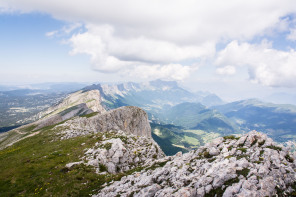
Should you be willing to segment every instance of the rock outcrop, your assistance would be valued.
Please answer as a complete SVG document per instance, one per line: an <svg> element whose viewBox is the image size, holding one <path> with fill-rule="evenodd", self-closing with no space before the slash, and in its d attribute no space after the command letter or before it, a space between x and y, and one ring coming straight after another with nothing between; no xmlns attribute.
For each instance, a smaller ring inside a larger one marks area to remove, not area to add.
<svg viewBox="0 0 296 197"><path fill-rule="evenodd" d="M152 139L150 126L146 112L137 107L127 106L112 110L103 114L90 114L84 117L76 117L54 127L53 130L61 131L57 134L61 137L59 139L63 140L86 135L90 136L94 135L97 141L93 147L86 150L84 156L80 158L82 160L67 164L66 167L70 168L74 165L80 164L84 164L95 167L97 173L112 173L112 174L124 172L139 167L144 166L156 159L161 158L165 156L163 152L156 142Z"/></svg>
<svg viewBox="0 0 296 197"><path fill-rule="evenodd" d="M121 130L128 134L132 134L138 136L142 136L146 137L151 138L151 130L147 115L145 111L137 107L130 106L126 106L106 112L102 114L98 114L91 117L78 117L71 119L64 123L57 126L56 128L62 130L61 135L62 135L61 139L66 139L78 136L91 134L92 133L112 131L117 131Z"/></svg>
<svg viewBox="0 0 296 197"><path fill-rule="evenodd" d="M126 176L101 190L96 196L157 196L161 197L168 196L222 196L226 197L235 196L273 196L277 195L284 196L291 196L295 195L296 189L296 157L285 147L274 142L264 134L253 131L239 138L232 136L219 138L198 149L185 154L178 153L174 156L167 157L156 160L146 165L142 171Z"/></svg>
<svg viewBox="0 0 296 197"><path fill-rule="evenodd" d="M95 146L91 148L86 150L84 155L81 159L83 161L67 164L70 168L72 165L84 163L84 164L92 166L96 168L97 173L104 173L108 172L113 174L127 171L140 166L144 166L148 163L165 156L160 148L157 143L155 143L153 139L142 136L137 136L132 134L128 134L122 131L112 131L108 132L101 133L100 140L96 142Z"/></svg>

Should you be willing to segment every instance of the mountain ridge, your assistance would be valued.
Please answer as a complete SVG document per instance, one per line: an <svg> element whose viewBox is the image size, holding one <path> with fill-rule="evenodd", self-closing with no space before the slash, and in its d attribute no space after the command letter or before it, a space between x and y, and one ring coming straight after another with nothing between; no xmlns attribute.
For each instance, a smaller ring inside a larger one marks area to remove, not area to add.
<svg viewBox="0 0 296 197"><path fill-rule="evenodd" d="M123 106L119 108L107 111L103 108L100 90L92 90L75 92L56 105L41 114L41 119L35 122L0 135L1 145L3 147L3 138L12 139L13 143L0 151L0 169L7 169L0 173L0 189L4 195L12 196L19 195L45 195L54 196L58 195L83 196L181 196L231 196L235 195L248 196L270 196L283 193L284 196L294 195L296 190L296 155L291 153L289 148L277 144L265 134L254 131L240 137L228 136L218 138L209 143L202 143L199 148L184 154L180 152L172 156L165 156L159 145L153 140L147 113L143 109L133 106ZM165 138L161 138L164 133L155 130L153 134L158 134L158 142ZM201 112L209 110L200 104L196 104ZM195 136L197 131L187 131L189 137ZM175 134L167 130L168 137ZM154 128L158 129L157 125L152 124ZM179 145L173 144L176 149Z"/></svg>
<svg viewBox="0 0 296 197"><path fill-rule="evenodd" d="M222 113L227 117L238 125L242 130L247 131L253 130L253 129L267 133L271 136L276 140L280 142L296 139L296 132L295 128L296 122L296 106L287 104L280 104L266 103L256 99L251 99L247 100L238 101L219 106L217 106L211 108L216 109Z"/></svg>

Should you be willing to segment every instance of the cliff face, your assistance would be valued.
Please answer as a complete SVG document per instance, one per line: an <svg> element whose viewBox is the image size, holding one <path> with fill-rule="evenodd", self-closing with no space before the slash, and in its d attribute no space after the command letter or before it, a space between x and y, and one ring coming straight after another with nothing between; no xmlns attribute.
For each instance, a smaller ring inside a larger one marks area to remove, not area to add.
<svg viewBox="0 0 296 197"><path fill-rule="evenodd" d="M142 166L151 161L165 156L161 149L154 141L151 136L151 130L147 114L141 109L137 107L128 106L109 111L103 114L90 114L91 117L76 117L69 120L62 124L56 126L54 129L60 131L58 135L62 141L63 140L87 135L90 136L94 134L99 135L97 143L91 148L85 151L84 155L81 159L83 160L67 164L68 169L69 168L77 164L84 164L94 167L99 174L105 171L113 174L127 171L136 167Z"/></svg>
<svg viewBox="0 0 296 197"><path fill-rule="evenodd" d="M128 134L132 134L138 136L142 136L146 137L151 138L151 130L147 115L145 111L137 107L127 106L128 107L123 107L113 110L107 112L102 114L98 114L88 118L84 117L77 117L66 122L56 127L62 130L62 139L66 139L78 136L85 135L92 133L111 131L116 131L121 130Z"/></svg>
<svg viewBox="0 0 296 197"><path fill-rule="evenodd" d="M96 196L178 196L234 196L272 196L276 195L287 196L291 196L295 195L296 189L296 157L289 152L288 148L276 144L264 134L253 131L239 138L229 137L219 138L212 142L196 150L190 152L183 155L179 153L174 156L164 158L154 161L148 165L139 173L124 177L119 181L114 183L100 191Z"/></svg>

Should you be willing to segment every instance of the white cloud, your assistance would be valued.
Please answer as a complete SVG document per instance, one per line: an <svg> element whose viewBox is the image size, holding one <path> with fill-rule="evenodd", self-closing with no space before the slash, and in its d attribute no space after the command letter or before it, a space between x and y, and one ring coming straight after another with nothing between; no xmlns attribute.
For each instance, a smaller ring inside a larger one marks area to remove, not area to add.
<svg viewBox="0 0 296 197"><path fill-rule="evenodd" d="M197 69L196 67L184 66L180 64L170 64L166 65L140 65L136 66L133 68L125 70L122 74L123 76L127 76L127 75L134 78L149 79L158 79L160 78L168 80L177 80L179 81L184 79L188 77L191 73L193 71Z"/></svg>
<svg viewBox="0 0 296 197"><path fill-rule="evenodd" d="M47 33L48 36L59 35L63 32L71 36L68 42L72 47L71 54L88 54L94 69L103 72L139 73L143 70L147 73L154 73L158 70L170 73L177 79L185 78L189 73L189 67L180 65L180 62L193 62L214 57L216 44L222 42L228 43L235 39L244 43L240 45L236 42L232 42L219 55L218 63L226 67L217 69L217 73L230 75L236 73L235 65L248 65L252 80L267 85L275 85L286 84L288 75L281 69L276 67L273 62L263 58L270 58L284 67L290 68L291 61L294 52L282 52L275 50L268 46L258 45L254 46L246 43L257 36L269 35L273 32L280 32L287 31L289 21L286 16L296 12L295 0L252 0L248 1L240 0L226 0L222 1L212 0L205 1L199 0L127 0L123 1L119 0L62 0L0 0L0 10L14 10L20 12L29 12L36 11L49 14L57 19L67 21L71 24L83 24L84 32L78 33L72 30L80 27L80 25L61 29L57 32L53 31ZM232 57L228 52L236 48L240 51L232 51L236 56ZM246 60L244 52L252 54ZM294 40L293 31L288 38ZM175 74L179 68L181 73ZM280 70L281 74L274 74ZM286 57L280 56L287 53ZM130 72L132 67L135 72ZM168 76L159 74L164 77Z"/></svg>
<svg viewBox="0 0 296 197"><path fill-rule="evenodd" d="M239 67L247 67L249 71L249 77L253 82L269 86L273 86L275 87L279 86L292 87L296 85L296 52L293 50L287 51L281 51L273 49L270 43L264 42L260 44L256 44L242 43L240 44L236 41L232 41L234 42L229 43L226 48L219 53L216 62L217 65L222 66L227 66L229 65Z"/></svg>
<svg viewBox="0 0 296 197"><path fill-rule="evenodd" d="M61 1L57 0L8 0L0 0L0 6L6 8L10 8L24 12L37 11L48 13L59 19L80 22L96 24L108 24L114 27L117 33L121 35L136 37L143 36L151 39L167 41L179 44L198 44L221 40L222 39L250 39L254 36L260 34L271 27L276 27L282 17L296 10L294 0L285 0L281 1L273 0L249 1L237 0L238 1L228 0L221 1L211 0L207 1L197 0L190 0L186 1L176 0L128 0L124 1L116 0L102 0L98 1L92 0L65 0Z"/></svg>
<svg viewBox="0 0 296 197"><path fill-rule="evenodd" d="M236 70L234 66L227 65L227 66L221 68L217 68L216 71L217 74L224 75L234 75L236 72Z"/></svg>
<svg viewBox="0 0 296 197"><path fill-rule="evenodd" d="M112 32L112 28L108 26L102 26L95 29L95 32L91 32L79 33L72 36L69 41L72 47L71 55L82 54L86 54L90 56L93 67L95 69L102 72L117 72L123 69L132 63L126 61L122 61L117 58L109 53L108 50L107 42L110 36L111 36L110 32Z"/></svg>
<svg viewBox="0 0 296 197"><path fill-rule="evenodd" d="M109 25L87 25L87 31L83 33L74 34L69 41L73 49L71 52L72 55L79 54L86 54L90 55L92 63L95 69L105 72L115 72L132 65L139 64L139 62L152 65L156 63L168 64L174 62L176 62L188 59L194 59L214 54L215 50L215 45L212 43L206 43L201 46L177 46L176 44L165 41L157 40L153 40L143 37L130 38L124 39L118 36L114 35L114 29Z"/></svg>

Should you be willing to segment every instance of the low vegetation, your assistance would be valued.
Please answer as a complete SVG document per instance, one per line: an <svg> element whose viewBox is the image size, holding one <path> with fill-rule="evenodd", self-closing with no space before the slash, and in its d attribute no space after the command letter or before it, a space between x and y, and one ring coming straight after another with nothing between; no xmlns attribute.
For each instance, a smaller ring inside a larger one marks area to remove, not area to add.
<svg viewBox="0 0 296 197"><path fill-rule="evenodd" d="M240 137L236 137L233 135L228 135L230 136L226 136L222 137L225 139L223 140L229 140L227 139L234 140L238 140L239 138Z"/></svg>
<svg viewBox="0 0 296 197"><path fill-rule="evenodd" d="M281 151L282 149L282 148L277 146L271 145L266 147L267 148L269 148L274 150Z"/></svg>
<svg viewBox="0 0 296 197"><path fill-rule="evenodd" d="M143 170L140 168L134 168L124 173L114 174L97 174L92 167L81 164L73 166L70 169L65 167L67 163L79 161L84 152L85 148L91 148L98 140L102 139L101 133L89 136L78 137L66 140L56 140L56 132L52 127L42 128L42 133L23 140L5 149L0 151L0 186L1 196L85 196L89 196L89 194L96 193L101 187L104 184L114 180L120 180L122 176L128 175L136 171ZM101 171L107 170L105 165L99 165ZM106 148L113 144L106 143ZM164 165L158 163L155 167Z"/></svg>
<svg viewBox="0 0 296 197"><path fill-rule="evenodd" d="M249 175L250 169L246 168L241 169L243 170L236 170L236 172L238 176L243 175L245 177L247 177L248 173Z"/></svg>

